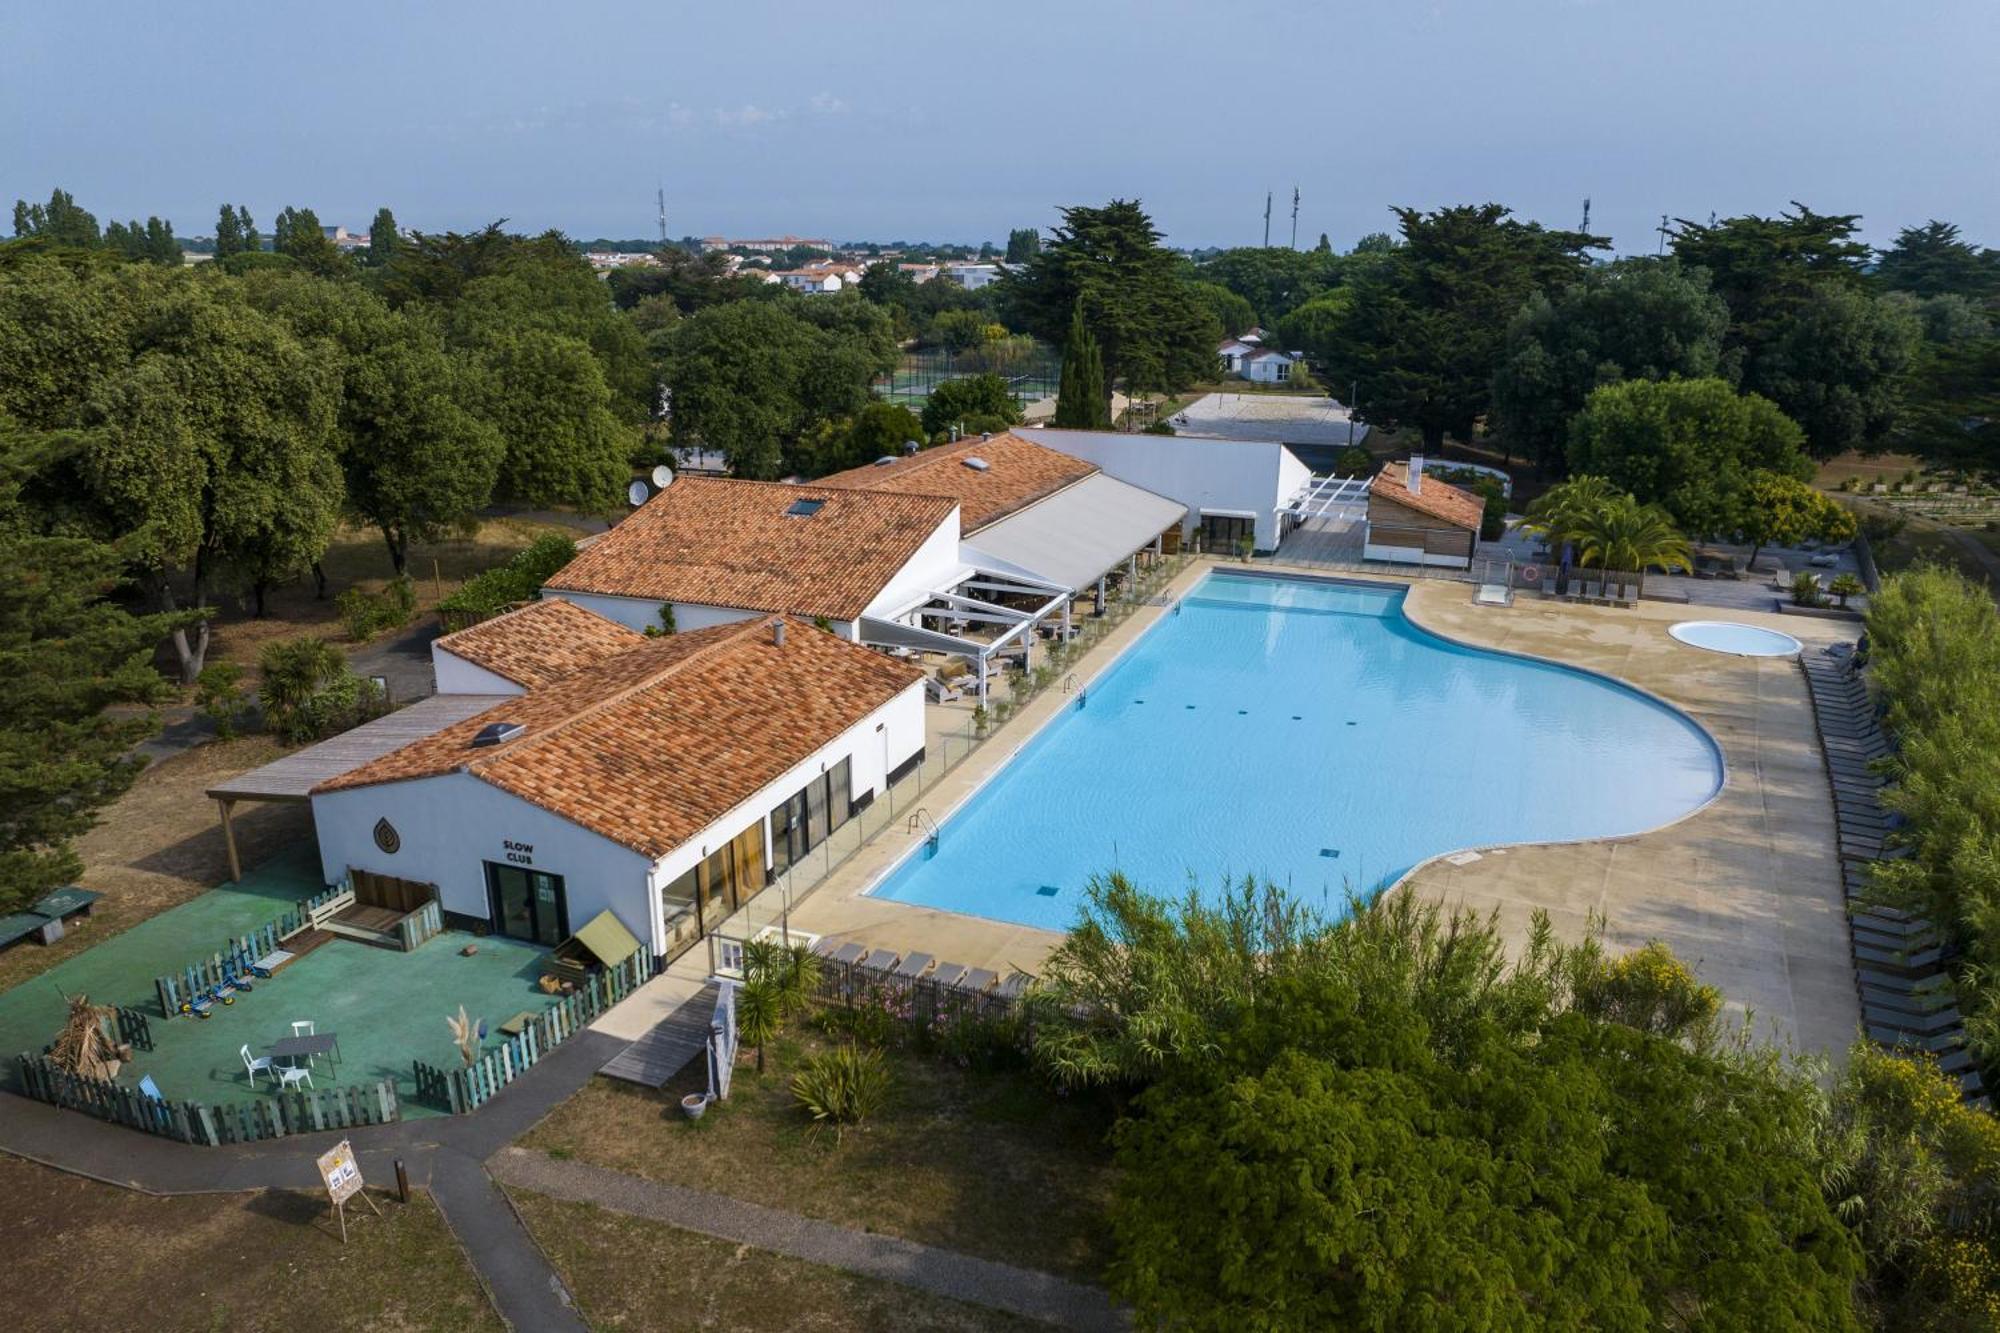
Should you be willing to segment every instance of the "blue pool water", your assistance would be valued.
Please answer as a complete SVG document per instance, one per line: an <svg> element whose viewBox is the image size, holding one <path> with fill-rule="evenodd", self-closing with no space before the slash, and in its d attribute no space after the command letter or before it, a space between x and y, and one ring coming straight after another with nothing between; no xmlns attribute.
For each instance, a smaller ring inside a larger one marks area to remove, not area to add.
<svg viewBox="0 0 2000 1333"><path fill-rule="evenodd" d="M1348 889L1373 891L1433 855L1464 848L1633 834L1671 821L1703 805L1720 788L1722 761L1709 737L1681 713L1610 680L1558 666L1456 645L1420 630L1402 615L1402 588L1214 573L1153 627L1089 690L1083 706L1070 705L943 824L936 848L919 848L871 892L886 898L1057 930L1072 924L1089 878L1118 868L1149 891L1177 896L1191 885L1212 896L1227 881L1255 873L1337 912Z"/></svg>

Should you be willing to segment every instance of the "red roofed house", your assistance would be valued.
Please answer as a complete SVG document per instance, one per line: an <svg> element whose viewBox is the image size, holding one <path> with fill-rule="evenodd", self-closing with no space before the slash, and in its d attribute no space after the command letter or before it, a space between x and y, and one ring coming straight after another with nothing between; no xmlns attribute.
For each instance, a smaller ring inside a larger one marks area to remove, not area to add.
<svg viewBox="0 0 2000 1333"><path fill-rule="evenodd" d="M1424 457L1417 453L1406 463L1388 462L1374 478L1369 491L1364 559L1469 569L1477 545L1483 512L1483 499L1467 491L1423 475Z"/></svg>

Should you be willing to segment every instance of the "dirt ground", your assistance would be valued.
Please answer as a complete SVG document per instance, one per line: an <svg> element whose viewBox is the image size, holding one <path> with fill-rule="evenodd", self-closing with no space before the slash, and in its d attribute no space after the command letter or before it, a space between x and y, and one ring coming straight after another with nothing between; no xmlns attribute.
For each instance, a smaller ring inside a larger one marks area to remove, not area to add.
<svg viewBox="0 0 2000 1333"><path fill-rule="evenodd" d="M648 1331L716 1330L731 1333L933 1333L977 1333L1042 1327L999 1312L958 1303L884 1282L710 1238L648 1220L517 1191L510 1196L569 1287L593 1329Z"/></svg>
<svg viewBox="0 0 2000 1333"><path fill-rule="evenodd" d="M496 1330L501 1327L464 1255L427 1196L415 1193L409 1206L378 1193L379 1219L359 1200L350 1202L346 1246L323 1197L285 1192L158 1197L134 1193L0 1154L0 1251L8 1255L4 1307L9 1333L37 1333L41 1330L215 1329Z"/></svg>
<svg viewBox="0 0 2000 1333"><path fill-rule="evenodd" d="M104 812L100 824L76 845L86 864L81 884L104 895L88 917L77 919L63 940L49 948L25 941L0 954L0 990L8 989L66 958L229 879L227 861L216 805L205 797L205 790L220 780L277 758L284 750L269 738L259 736L206 744L145 769L129 792ZM245 803L238 805L234 822L244 865L256 865L283 848L312 836L309 810L302 804Z"/></svg>

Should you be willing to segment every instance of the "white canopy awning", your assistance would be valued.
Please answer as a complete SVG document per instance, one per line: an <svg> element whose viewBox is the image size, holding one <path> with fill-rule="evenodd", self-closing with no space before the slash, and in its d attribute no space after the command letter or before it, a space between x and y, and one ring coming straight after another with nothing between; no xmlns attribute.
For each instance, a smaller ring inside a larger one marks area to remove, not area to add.
<svg viewBox="0 0 2000 1333"><path fill-rule="evenodd" d="M981 569L1020 575L1073 592L1086 588L1186 516L1185 505L1098 472L963 539L961 557Z"/></svg>

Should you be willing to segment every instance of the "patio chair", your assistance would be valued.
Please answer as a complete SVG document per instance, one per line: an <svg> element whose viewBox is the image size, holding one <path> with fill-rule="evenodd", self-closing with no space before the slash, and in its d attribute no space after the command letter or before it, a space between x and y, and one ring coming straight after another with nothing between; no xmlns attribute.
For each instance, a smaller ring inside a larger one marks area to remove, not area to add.
<svg viewBox="0 0 2000 1333"><path fill-rule="evenodd" d="M893 949L877 948L861 961L860 966L866 969L887 974L893 972L900 959L899 953Z"/></svg>
<svg viewBox="0 0 2000 1333"><path fill-rule="evenodd" d="M938 965L932 975L933 980L943 989L955 989L969 971L964 965L947 962Z"/></svg>
<svg viewBox="0 0 2000 1333"><path fill-rule="evenodd" d="M935 963L934 956L919 952L914 952L903 959L893 970L893 976L914 979L920 977L932 969Z"/></svg>
<svg viewBox="0 0 2000 1333"><path fill-rule="evenodd" d="M139 1091L145 1096L155 1101L164 1102L164 1097L152 1076L149 1074L142 1077L138 1085Z"/></svg>
<svg viewBox="0 0 2000 1333"><path fill-rule="evenodd" d="M270 1070L280 1081L281 1090L291 1088L303 1083L309 1087L313 1086L310 1066L289 1066L273 1065Z"/></svg>
<svg viewBox="0 0 2000 1333"><path fill-rule="evenodd" d="M270 1057L253 1057L249 1045L245 1044L240 1047L240 1054L250 1078L253 1088L256 1084L256 1074L261 1071L275 1077L277 1076L277 1068Z"/></svg>
<svg viewBox="0 0 2000 1333"><path fill-rule="evenodd" d="M316 1035L314 1020L296 1020L291 1023L292 1036L307 1036Z"/></svg>
<svg viewBox="0 0 2000 1333"><path fill-rule="evenodd" d="M983 994L989 991L997 984L999 979L996 973L991 970L983 968L973 968L965 973L955 984L955 988L973 994Z"/></svg>

